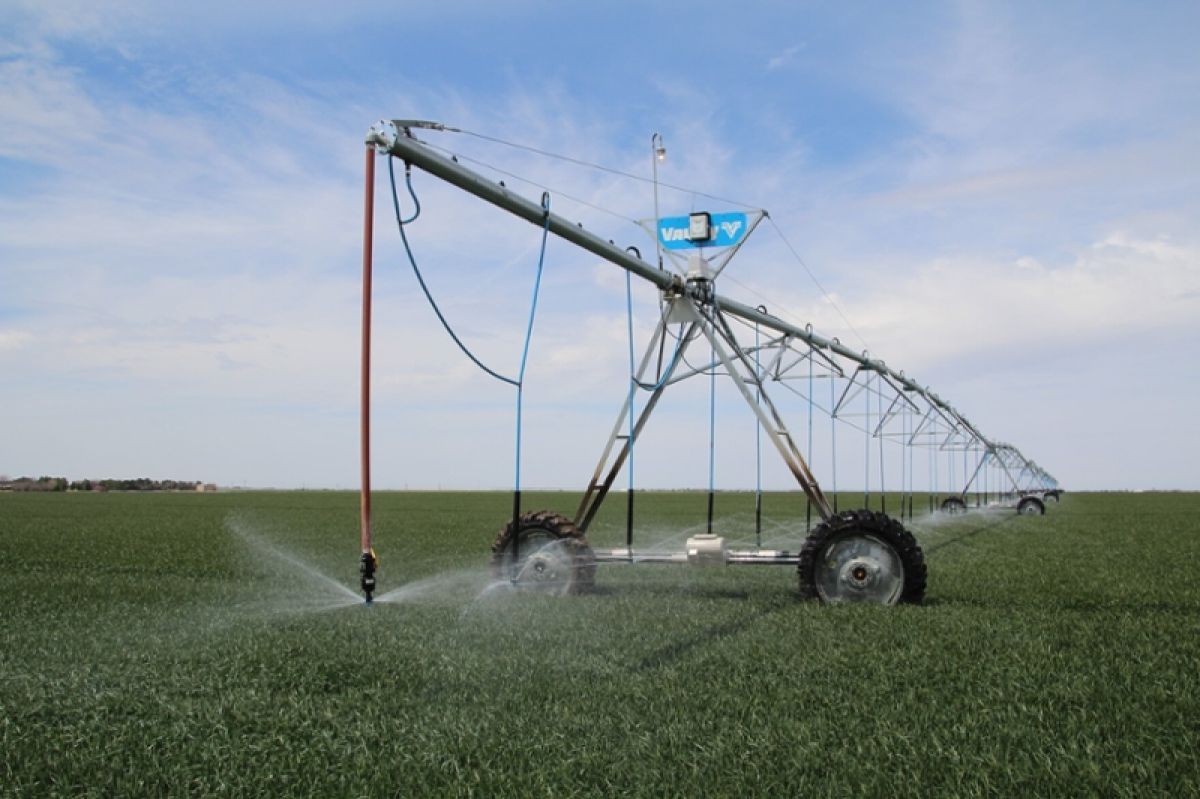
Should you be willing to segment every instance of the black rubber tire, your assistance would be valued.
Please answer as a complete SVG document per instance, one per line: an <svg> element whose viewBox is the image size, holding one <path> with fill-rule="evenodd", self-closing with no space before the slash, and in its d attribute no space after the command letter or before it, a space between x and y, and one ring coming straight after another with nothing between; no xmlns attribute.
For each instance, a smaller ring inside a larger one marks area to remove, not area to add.
<svg viewBox="0 0 1200 799"><path fill-rule="evenodd" d="M927 569L921 548L911 533L898 521L882 513L868 510L843 511L818 525L806 539L800 552L798 568L800 594L805 599L821 599L815 580L815 569L818 558L828 545L842 537L865 534L874 536L885 542L897 553L904 570L904 582L896 603L919 604L923 599L927 583Z"/></svg>
<svg viewBox="0 0 1200 799"><path fill-rule="evenodd" d="M960 515L967 513L967 505L961 497L955 496L945 498L941 505L942 512L951 515Z"/></svg>
<svg viewBox="0 0 1200 799"><path fill-rule="evenodd" d="M1046 511L1044 502L1039 498L1032 496L1026 496L1020 500L1017 506L1017 513L1023 515L1044 515Z"/></svg>
<svg viewBox="0 0 1200 799"><path fill-rule="evenodd" d="M1051 491L1045 492L1044 497L1046 499L1051 500L1056 503L1060 502L1061 497L1059 491L1055 490Z"/></svg>
<svg viewBox="0 0 1200 799"><path fill-rule="evenodd" d="M594 556L585 536L569 518L551 511L544 510L525 513L518 517L516 528L519 532L521 545L519 554L523 563L530 553L526 543L527 539L548 538L563 542L569 548L572 558L572 565L564 587L555 593L570 594L588 593L594 586L596 564ZM492 545L491 567L497 580L510 580L515 572L509 555L514 537L514 523L510 520L498 533Z"/></svg>

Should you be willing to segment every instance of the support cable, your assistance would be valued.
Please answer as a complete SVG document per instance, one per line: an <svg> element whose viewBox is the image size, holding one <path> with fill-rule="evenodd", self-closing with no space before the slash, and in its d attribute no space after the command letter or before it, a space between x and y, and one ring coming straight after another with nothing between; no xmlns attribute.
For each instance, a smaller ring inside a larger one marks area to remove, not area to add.
<svg viewBox="0 0 1200 799"><path fill-rule="evenodd" d="M492 171L498 174L523 183L545 192L552 192L560 201L564 198L580 205L608 215L625 222L638 225L638 220L556 188L494 165L488 162L481 160L433 143L426 143L430 148L444 153L454 160L468 162Z"/></svg>
<svg viewBox="0 0 1200 799"><path fill-rule="evenodd" d="M552 159L646 183L653 182L644 176L622 171L591 162L490 136L463 129L453 129L446 127L447 131L457 132L483 140L522 150ZM705 198L727 203L748 209L755 209L754 205L706 193L685 187L659 182L661 187L670 189Z"/></svg>
<svg viewBox="0 0 1200 799"><path fill-rule="evenodd" d="M821 292L824 297L837 312L849 329L865 347L870 347L863 337L852 324L846 315L809 268L807 264L776 223L772 217L766 217L784 244L809 277Z"/></svg>

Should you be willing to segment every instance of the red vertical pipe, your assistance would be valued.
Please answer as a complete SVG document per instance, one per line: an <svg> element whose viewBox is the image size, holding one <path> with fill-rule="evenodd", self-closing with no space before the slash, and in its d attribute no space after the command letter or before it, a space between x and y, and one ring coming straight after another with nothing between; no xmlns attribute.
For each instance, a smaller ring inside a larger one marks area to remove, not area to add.
<svg viewBox="0 0 1200 799"><path fill-rule="evenodd" d="M360 501L360 530L362 553L368 553L372 550L370 472L370 386L373 236L374 154L372 146L367 146L365 161L364 219L363 228L363 277L361 354L360 441L361 488Z"/></svg>

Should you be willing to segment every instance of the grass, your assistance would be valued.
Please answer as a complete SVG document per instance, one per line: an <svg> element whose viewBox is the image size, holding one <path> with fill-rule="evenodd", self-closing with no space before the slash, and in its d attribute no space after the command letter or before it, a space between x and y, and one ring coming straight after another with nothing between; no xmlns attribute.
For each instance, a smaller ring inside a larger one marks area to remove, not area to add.
<svg viewBox="0 0 1200 799"><path fill-rule="evenodd" d="M0 495L0 794L11 796L317 795L322 796L748 796L1197 795L1200 791L1200 581L1200 496L1187 494L1069 494L1043 518L974 513L939 525L915 524L931 570L926 605L896 608L826 607L798 601L793 569L601 566L595 595L559 599L484 592L487 546L511 508L501 494L380 494L374 501L382 590L415 583L405 602L361 607L297 561L351 588L356 584L357 498L347 493ZM703 497L661 493L639 499L642 541L667 540L703 522ZM752 525L752 497L720 495L721 529L741 538ZM623 511L618 499L592 530L595 544L621 544ZM770 539L804 506L774 494L765 501ZM573 511L574 496L531 496L526 505Z"/></svg>

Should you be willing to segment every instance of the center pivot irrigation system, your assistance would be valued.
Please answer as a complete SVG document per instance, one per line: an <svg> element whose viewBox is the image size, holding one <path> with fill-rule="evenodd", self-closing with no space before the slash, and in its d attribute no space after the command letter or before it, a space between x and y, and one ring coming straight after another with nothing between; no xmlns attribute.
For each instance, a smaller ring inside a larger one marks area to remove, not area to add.
<svg viewBox="0 0 1200 799"><path fill-rule="evenodd" d="M1022 514L1044 514L1047 501L1060 499L1058 481L1013 446L988 438L955 407L884 362L772 315L764 306L751 307L716 293L715 281L767 213L759 210L659 218L655 171L655 219L642 224L654 238L658 264L645 262L635 247L623 249L550 210L549 192L536 203L464 165L444 148L421 140L413 132L466 133L434 121L396 120L373 124L366 138L364 221L361 417L361 587L369 604L376 587L377 560L372 540L370 476L370 425L371 297L375 164L378 154L387 157L397 224L414 272L441 323L463 352L485 372L517 388L517 475L512 516L492 544L492 563L497 576L515 585L560 594L586 591L593 583L597 563L665 563L711 565L792 565L798 568L801 595L827 602L917 603L927 586L924 555L902 519L913 519L916 473L913 451L925 450L929 512L964 513L971 507L1011 508ZM630 376L623 404L573 518L550 511L522 512L520 491L521 393L546 244L550 233L625 270L626 274L646 280L657 288L661 315L641 359L636 361L630 322ZM762 548L761 468L756 494L755 547L737 549L712 532L714 489L710 472L707 532L688 538L683 551L638 550L634 545L634 490L630 468L624 546L607 550L590 547L585 536L666 389L690 378L728 376L757 419L756 452L765 438L776 450L806 498L805 539L796 552ZM421 211L411 182L415 167L542 229L542 249L519 374L515 380L486 367L460 340L432 297L417 265L405 231ZM862 509L839 511L836 484L837 424L861 431L865 442L866 484ZM833 487L831 501L811 469L814 407L829 416ZM794 395L807 405L807 458L771 395ZM887 514L884 478L885 445L901 448L898 519ZM406 184L415 207L410 219L401 218L393 161L403 161ZM870 510L871 450L878 446L880 510ZM705 363L696 367L683 356L702 339L708 346ZM655 156L665 155L660 136L654 136Z"/></svg>

